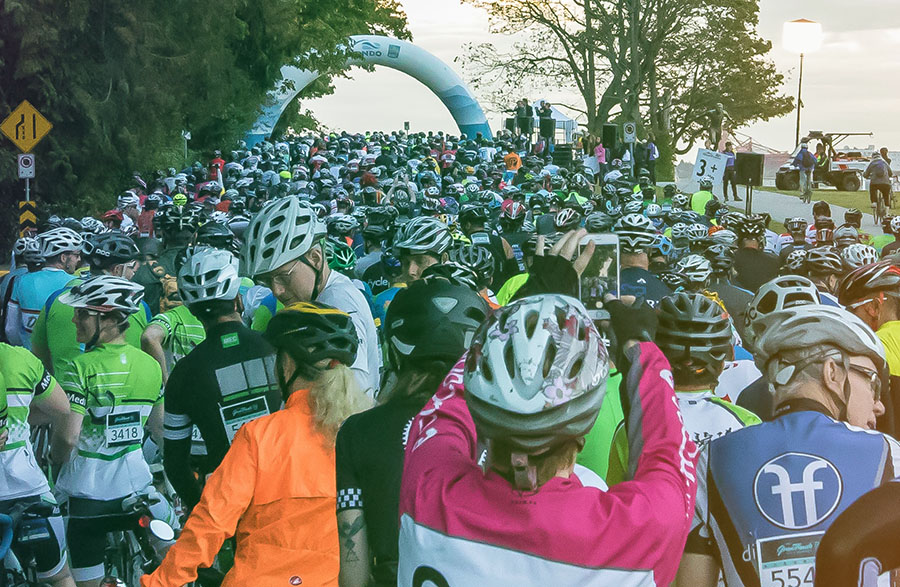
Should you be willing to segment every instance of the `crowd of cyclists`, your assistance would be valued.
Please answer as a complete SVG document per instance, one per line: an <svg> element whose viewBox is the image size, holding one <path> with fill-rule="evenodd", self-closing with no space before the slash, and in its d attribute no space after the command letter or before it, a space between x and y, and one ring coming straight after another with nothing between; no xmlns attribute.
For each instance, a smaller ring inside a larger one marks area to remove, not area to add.
<svg viewBox="0 0 900 587"><path fill-rule="evenodd" d="M15 241L11 270L0 281L4 343L0 343L0 530L17 507L41 506L29 539L14 539L8 555L34 565L39 582L59 586L117 585L105 556L113 533L145 523L124 508L136 496L147 496L153 515L178 533L160 565L139 579L143 587L192 585L207 568L222 585L670 585L875 585L879 575L900 567L899 485L900 352L900 216L884 218L882 235L864 234L858 209L834 219L827 202L814 203L811 218L787 218L779 235L767 214L744 214L723 204L706 177L693 195L652 183L649 172L614 161L597 177L587 165L481 137L377 132L297 135L213 155L209 163L139 175L102 216L43 218L39 231ZM604 300L601 320L582 303L596 235L615 235L618 265L590 296Z"/></svg>

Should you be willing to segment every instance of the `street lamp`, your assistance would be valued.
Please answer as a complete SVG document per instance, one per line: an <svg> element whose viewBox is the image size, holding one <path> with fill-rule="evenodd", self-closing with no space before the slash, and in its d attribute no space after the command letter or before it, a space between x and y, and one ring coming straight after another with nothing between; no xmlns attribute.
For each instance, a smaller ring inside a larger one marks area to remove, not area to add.
<svg viewBox="0 0 900 587"><path fill-rule="evenodd" d="M805 53L814 51L822 45L822 28L820 23L804 19L799 19L783 23L783 42L786 49L800 55L800 64L797 103L797 116L795 145L799 144L800 134L800 124L802 101L801 102L804 57Z"/></svg>

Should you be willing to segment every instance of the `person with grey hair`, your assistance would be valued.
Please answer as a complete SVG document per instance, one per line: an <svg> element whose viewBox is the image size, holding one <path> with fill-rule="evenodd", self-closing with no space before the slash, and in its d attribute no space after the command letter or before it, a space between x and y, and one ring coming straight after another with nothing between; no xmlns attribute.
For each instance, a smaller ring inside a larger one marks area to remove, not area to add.
<svg viewBox="0 0 900 587"><path fill-rule="evenodd" d="M863 321L844 309L813 304L804 304L770 314L755 329L755 362L771 384L775 407L775 420L737 430L713 441L701 451L697 465L698 487L695 515L678 578L678 584L715 586L722 569L727 585L772 584L792 578L811 582L817 544L835 518L861 496L891 479L900 464L900 443L889 436L875 431L876 419L885 412L879 396L889 377L884 347L878 337Z"/></svg>

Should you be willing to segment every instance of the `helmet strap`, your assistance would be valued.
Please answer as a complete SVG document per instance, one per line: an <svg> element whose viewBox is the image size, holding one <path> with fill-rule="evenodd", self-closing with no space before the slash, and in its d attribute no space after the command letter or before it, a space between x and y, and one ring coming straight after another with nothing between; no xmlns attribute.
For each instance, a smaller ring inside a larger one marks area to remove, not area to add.
<svg viewBox="0 0 900 587"><path fill-rule="evenodd" d="M98 341L100 337L101 332L100 317L99 313L94 316L95 318L95 332L89 341L85 345L85 351L88 351L94 348Z"/></svg>
<svg viewBox="0 0 900 587"><path fill-rule="evenodd" d="M318 269L307 259L305 254L298 259L308 266L313 271L315 276L311 297L311 301L315 301L320 293L319 288L323 269ZM325 264L324 260L325 256L322 249L323 265ZM321 245L321 241L317 244Z"/></svg>
<svg viewBox="0 0 900 587"><path fill-rule="evenodd" d="M537 470L535 466L529 463L529 456L524 453L513 452L510 456L510 463L513 471L514 483L517 490L524 491L535 491L537 488Z"/></svg>

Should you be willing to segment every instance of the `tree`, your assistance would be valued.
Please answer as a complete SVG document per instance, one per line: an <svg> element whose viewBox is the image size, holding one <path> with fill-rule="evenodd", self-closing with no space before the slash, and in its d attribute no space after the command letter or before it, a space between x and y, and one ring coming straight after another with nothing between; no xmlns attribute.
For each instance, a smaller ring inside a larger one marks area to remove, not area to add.
<svg viewBox="0 0 900 587"><path fill-rule="evenodd" d="M96 213L109 208L135 172L184 165L181 129L191 130L192 157L206 156L214 148L228 148L252 125L267 94L280 79L280 68L286 64L318 69L327 77L346 70L346 55L340 47L351 34L378 33L408 38L406 19L396 0L220 0L117 2L110 0L6 0L0 8L0 117L4 117L26 98L54 124L52 132L35 148L38 176L32 187L43 209L56 208L69 213ZM13 202L21 197L21 184L15 178L15 151L9 143L0 153L0 213L5 220L14 218ZM5 226L0 234L13 235Z"/></svg>
<svg viewBox="0 0 900 587"><path fill-rule="evenodd" d="M758 19L758 0L465 0L488 11L492 32L514 38L511 51L502 52L490 43L467 46L461 62L474 88L486 93L488 100L501 110L508 107L509 87L554 87L578 94L580 103L563 105L584 115L588 132L599 137L604 122L636 120L643 135L653 132L664 159L662 167L670 166L675 152L685 152L697 137L704 112L721 101L737 126L783 114L791 109L792 100L779 95L782 78L765 58L771 46L754 32Z"/></svg>

